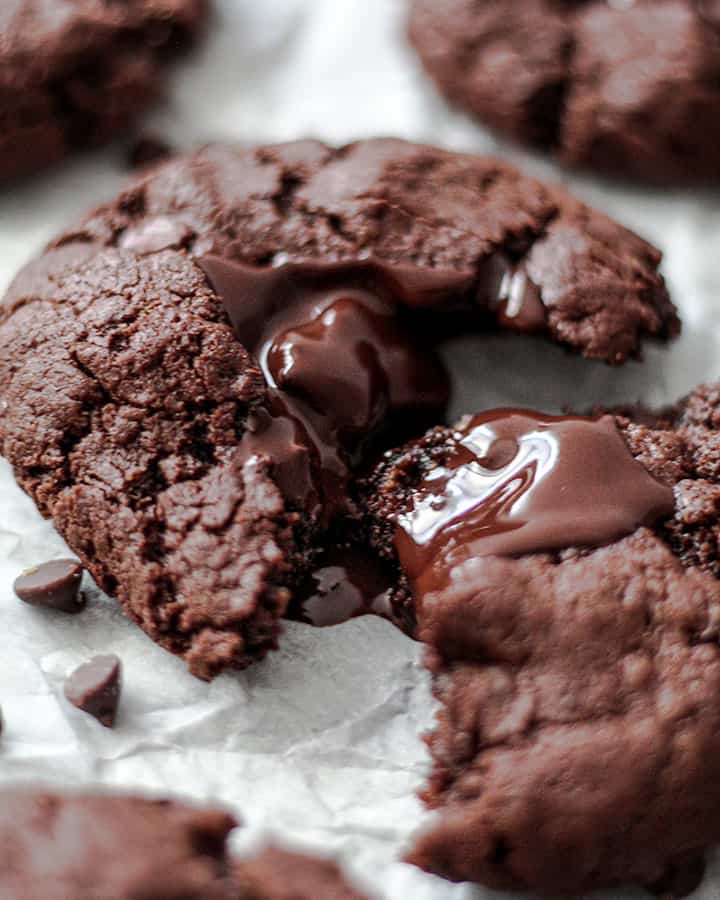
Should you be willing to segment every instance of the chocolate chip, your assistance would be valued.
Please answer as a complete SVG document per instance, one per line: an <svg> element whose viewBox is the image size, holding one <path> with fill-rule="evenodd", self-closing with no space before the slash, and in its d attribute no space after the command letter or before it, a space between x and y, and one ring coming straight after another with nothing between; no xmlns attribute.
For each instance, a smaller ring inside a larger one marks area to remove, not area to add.
<svg viewBox="0 0 720 900"><path fill-rule="evenodd" d="M127 229L118 240L119 246L140 255L154 253L173 248L178 249L184 246L192 237L192 230L184 223L170 216L158 216L147 220L139 225Z"/></svg>
<svg viewBox="0 0 720 900"><path fill-rule="evenodd" d="M96 656L75 670L66 680L64 690L66 698L76 707L90 714L107 727L113 727L120 696L122 664L119 658L113 654Z"/></svg>
<svg viewBox="0 0 720 900"><path fill-rule="evenodd" d="M79 593L83 569L78 560L68 559L59 559L50 561L23 571L14 582L14 591L21 600L32 605L47 607L65 612L74 613L81 611L85 605L85 597Z"/></svg>

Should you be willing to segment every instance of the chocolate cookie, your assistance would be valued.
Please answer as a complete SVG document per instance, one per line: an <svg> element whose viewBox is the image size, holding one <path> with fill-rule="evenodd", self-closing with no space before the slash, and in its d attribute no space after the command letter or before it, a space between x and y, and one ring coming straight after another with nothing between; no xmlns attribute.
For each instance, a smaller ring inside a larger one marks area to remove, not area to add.
<svg viewBox="0 0 720 900"><path fill-rule="evenodd" d="M253 859L234 865L234 876L241 890L241 900L365 900L364 896L348 885L337 865L329 861L312 858L270 846Z"/></svg>
<svg viewBox="0 0 720 900"><path fill-rule="evenodd" d="M102 586L154 640L187 660L193 673L208 679L226 666L243 667L272 648L291 593L315 557L327 528L354 514L352 479L386 447L443 420L449 382L434 346L446 334L497 327L537 332L593 359L619 363L638 352L643 337L673 337L680 325L657 269L659 254L649 244L555 188L545 186L496 161L385 139L333 149L311 142L256 148L213 147L162 165L59 239L16 278L4 301L0 327L0 445L20 481Z"/></svg>
<svg viewBox="0 0 720 900"><path fill-rule="evenodd" d="M191 808L178 803L117 796L68 795L8 790L0 791L0 896L5 900L136 900L151 898L161 900L241 900L233 888L225 846L227 835L237 823L230 815L216 810Z"/></svg>
<svg viewBox="0 0 720 900"><path fill-rule="evenodd" d="M396 567L395 602L414 617L417 635L428 644L428 661L442 708L430 744L435 766L424 799L441 813L435 825L421 835L409 859L433 873L501 888L570 893L631 881L658 887L666 876L692 890L704 848L720 841L720 799L713 785L720 784L720 516L720 386L700 387L675 410L656 416L551 417L520 410L501 410L463 419L454 429L438 428L384 459L370 480L367 494L373 542ZM692 868L693 880L677 878Z"/></svg>
<svg viewBox="0 0 720 900"><path fill-rule="evenodd" d="M594 0L411 0L409 35L430 75L452 101L509 136L555 153L561 162L660 184L716 180L720 171L720 19L716 4L702 0L633 0L615 3Z"/></svg>
<svg viewBox="0 0 720 900"><path fill-rule="evenodd" d="M124 129L160 95L167 62L195 40L207 15L207 0L138 0L113 4L100 0L4 0L0 7L0 182L44 168L75 149L96 145Z"/></svg>

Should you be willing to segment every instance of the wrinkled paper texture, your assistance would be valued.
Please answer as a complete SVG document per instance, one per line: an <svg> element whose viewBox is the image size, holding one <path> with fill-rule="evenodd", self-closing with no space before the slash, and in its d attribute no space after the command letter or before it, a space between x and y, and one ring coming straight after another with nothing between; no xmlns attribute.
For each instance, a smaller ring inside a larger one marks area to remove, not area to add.
<svg viewBox="0 0 720 900"><path fill-rule="evenodd" d="M431 726L434 709L418 646L382 620L364 618L325 631L289 622L280 651L245 673L222 676L209 686L189 676L181 663L154 645L121 615L115 604L91 586L88 609L76 618L28 607L13 597L12 580L26 566L68 553L61 539L14 484L7 464L0 461L0 700L6 724L0 743L0 781L139 790L221 803L242 814L247 827L235 834L240 851L270 836L295 846L338 857L356 882L384 900L480 900L509 896L438 880L396 861L426 814L415 796L428 768L428 756L420 734ZM565 175L548 163L503 145L440 100L403 40L403 0L218 0L216 19L203 49L177 71L167 106L152 116L146 127L184 148L218 138L260 141L316 136L335 143L371 135L397 135L460 149L504 152L540 175L569 182L579 194L660 245L666 253L664 269L686 325L682 338L669 348L649 347L644 362L617 370L579 360L540 340L507 335L457 339L447 354L455 379L455 413L502 405L531 405L547 411L621 401L668 402L720 372L720 195L708 191L663 193ZM112 195L128 175L121 146L78 159L0 195L0 289L43 243L92 204ZM66 704L61 693L64 675L94 653L118 652L125 665L125 685L116 729L110 731ZM720 894L720 865L717 861L695 898L709 900ZM645 897L639 889L596 894L598 900Z"/></svg>

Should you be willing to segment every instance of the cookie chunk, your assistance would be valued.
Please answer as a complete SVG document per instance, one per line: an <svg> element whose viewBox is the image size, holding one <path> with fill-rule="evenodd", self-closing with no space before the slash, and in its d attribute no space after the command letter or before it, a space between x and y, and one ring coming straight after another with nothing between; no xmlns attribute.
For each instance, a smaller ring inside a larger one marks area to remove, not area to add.
<svg viewBox="0 0 720 900"><path fill-rule="evenodd" d="M364 896L349 886L335 863L290 852L273 847L269 847L252 859L235 864L234 875L239 888L241 900L365 900Z"/></svg>
<svg viewBox="0 0 720 900"><path fill-rule="evenodd" d="M238 900L237 891L233 889L225 847L226 837L237 823L230 815L216 810L191 808L178 803L117 796L68 795L7 790L0 793L0 895L6 900L139 900L150 897L160 900Z"/></svg>
<svg viewBox="0 0 720 900"><path fill-rule="evenodd" d="M720 586L718 582L720 388L702 386L674 411L636 422L626 416L550 417L519 410L502 410L464 419L453 429L440 428L386 458L371 480L368 494L374 543L399 568L396 601L414 613L417 635L428 644L428 660L441 710L430 744L434 766L424 797L440 816L419 838L409 860L436 874L500 888L572 893L629 881L658 886L679 869L696 873L704 849L720 840L720 814L712 786L720 775Z"/></svg>
<svg viewBox="0 0 720 900"><path fill-rule="evenodd" d="M49 166L73 150L97 144L126 129L161 93L167 62L195 40L207 15L207 0L135 0L129 3L109 3L97 0L3 0L0 11L0 182Z"/></svg>
<svg viewBox="0 0 720 900"><path fill-rule="evenodd" d="M411 0L409 35L429 73L451 100L508 136L553 152L564 163L660 184L717 180L720 165L720 19L713 4L688 0L636 0L614 3L590 0Z"/></svg>
<svg viewBox="0 0 720 900"><path fill-rule="evenodd" d="M371 465L383 449L443 420L449 381L434 346L445 333L497 327L537 332L591 358L618 364L638 353L643 338L675 336L680 324L657 269L660 255L644 241L566 195L495 161L382 139L334 150L314 142L254 148L216 146L162 165L68 232L18 275L3 302L0 318L0 446L22 484L100 584L155 641L186 659L194 673L207 679L228 666L242 668L272 648L293 587L306 573L328 526L356 513L352 487L357 471Z"/></svg>
<svg viewBox="0 0 720 900"><path fill-rule="evenodd" d="M217 809L194 808L174 801L145 799L115 795L80 795L7 789L0 792L0 896L5 900L188 900L365 900L364 896L349 886L335 863L270 847L244 861L230 859L227 850L227 835L239 824L232 816Z"/></svg>

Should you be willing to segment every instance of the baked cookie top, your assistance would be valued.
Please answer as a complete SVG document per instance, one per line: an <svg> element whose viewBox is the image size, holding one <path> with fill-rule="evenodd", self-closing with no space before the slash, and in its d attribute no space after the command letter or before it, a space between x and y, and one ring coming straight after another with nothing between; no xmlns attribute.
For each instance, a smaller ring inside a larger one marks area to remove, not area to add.
<svg viewBox="0 0 720 900"><path fill-rule="evenodd" d="M659 184L716 180L720 169L720 21L714 4L700 0L633 0L615 3L599 0L410 0L409 35L430 75L451 100L501 132L519 140L553 152L563 163Z"/></svg>
<svg viewBox="0 0 720 900"><path fill-rule="evenodd" d="M243 667L275 646L279 616L332 521L358 513L352 501L354 475L385 447L442 420L450 386L434 346L443 335L495 326L537 332L589 357L618 364L638 352L644 337L670 338L680 325L657 268L660 254L646 242L566 194L494 161L388 139L331 149L314 141L254 148L215 146L161 165L58 239L20 273L4 298L0 334L0 443L18 478L98 581L157 642L186 659L194 673L209 678L227 666Z"/></svg>
<svg viewBox="0 0 720 900"><path fill-rule="evenodd" d="M196 39L207 16L208 0L130 0L120 3L107 3L102 0L3 0L0 10L0 182L44 168L75 149L92 146L123 130L161 94L168 61Z"/></svg>

